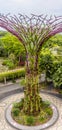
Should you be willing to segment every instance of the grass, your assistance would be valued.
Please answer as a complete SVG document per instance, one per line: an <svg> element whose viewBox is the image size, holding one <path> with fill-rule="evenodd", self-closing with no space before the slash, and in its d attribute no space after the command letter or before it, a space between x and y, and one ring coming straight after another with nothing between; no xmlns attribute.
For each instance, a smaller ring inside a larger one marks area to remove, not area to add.
<svg viewBox="0 0 62 130"><path fill-rule="evenodd" d="M52 116L53 112L50 106L50 103L48 101L44 102L46 101L42 101L41 106L41 110L39 114L40 115L35 116L31 115L32 116L25 115L25 113L23 111L23 98L22 101L14 104L12 110L12 118L18 123L24 125L31 126L35 126L48 122L48 119L49 121Z"/></svg>

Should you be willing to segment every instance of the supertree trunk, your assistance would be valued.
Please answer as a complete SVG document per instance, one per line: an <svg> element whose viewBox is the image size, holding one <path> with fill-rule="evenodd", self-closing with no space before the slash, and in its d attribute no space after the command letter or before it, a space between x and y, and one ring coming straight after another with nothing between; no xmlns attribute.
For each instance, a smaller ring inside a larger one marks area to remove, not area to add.
<svg viewBox="0 0 62 130"><path fill-rule="evenodd" d="M39 93L39 81L38 68L35 67L38 67L38 62L36 66L35 65L36 59L35 61L33 56L34 66L31 62L31 58L28 60L27 58L26 63L26 73L25 77L26 83L24 91L24 112L29 115L35 115L39 114L41 108L40 105L41 99Z"/></svg>

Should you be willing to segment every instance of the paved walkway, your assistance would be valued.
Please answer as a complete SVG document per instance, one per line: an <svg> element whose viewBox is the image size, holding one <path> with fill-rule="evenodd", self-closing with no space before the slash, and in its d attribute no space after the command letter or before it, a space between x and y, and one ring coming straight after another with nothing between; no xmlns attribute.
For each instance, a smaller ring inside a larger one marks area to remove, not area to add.
<svg viewBox="0 0 62 130"><path fill-rule="evenodd" d="M15 84L3 85L5 86L0 86L0 94L7 92L8 92L19 89L20 87L21 89L20 83L13 83Z"/></svg>
<svg viewBox="0 0 62 130"><path fill-rule="evenodd" d="M6 86L6 85L1 87L0 85L0 100L10 95L14 95L12 94L23 92L23 87L19 85L21 84L18 83L14 83L16 84L11 84Z"/></svg>
<svg viewBox="0 0 62 130"><path fill-rule="evenodd" d="M3 97L4 98L8 96L16 93L23 92L23 88L20 84L19 82L21 82L19 81L21 80L17 81L17 83L13 83L9 82L8 84L3 84L1 85L0 83L0 101ZM54 90L53 88L52 90L53 86L51 87L51 83L48 88L44 90L43 88L41 91L42 93L46 93L47 95L47 93L53 95L54 96L58 96L56 97L62 98L62 94L58 94L60 93L54 91Z"/></svg>
<svg viewBox="0 0 62 130"><path fill-rule="evenodd" d="M19 94L21 93L17 94L15 94L6 98L0 102L0 130L16 130L16 129L10 126L7 122L5 118L5 111L8 106L8 105L17 100L23 97L23 93ZM49 100L50 101L56 105L58 109L59 113L59 118L57 122L51 127L45 130L62 130L62 100L59 99L59 98L46 94L41 93L42 98L45 99Z"/></svg>

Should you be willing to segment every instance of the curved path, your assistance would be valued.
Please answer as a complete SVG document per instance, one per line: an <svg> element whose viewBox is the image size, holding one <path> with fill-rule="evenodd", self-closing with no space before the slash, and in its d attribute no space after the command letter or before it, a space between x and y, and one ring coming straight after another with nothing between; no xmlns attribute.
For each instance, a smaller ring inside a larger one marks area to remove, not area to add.
<svg viewBox="0 0 62 130"><path fill-rule="evenodd" d="M17 100L21 98L22 96L23 98L23 91L22 93L23 89L24 88L20 88L18 85L17 83L17 85L13 85L8 87L6 92L6 90L1 90L4 88L1 89L0 94L0 100L1 98L0 103L0 130L16 130L16 129L10 126L7 122L5 118L5 111L8 105ZM49 128L45 129L48 130L62 130L62 99L59 98L55 96L51 95L47 93L41 92L41 95L43 99L46 99L50 101L56 105L58 109L59 113L59 118L55 124ZM22 92L21 94L19 93ZM14 87L16 88L13 88ZM18 94L15 94L16 93Z"/></svg>

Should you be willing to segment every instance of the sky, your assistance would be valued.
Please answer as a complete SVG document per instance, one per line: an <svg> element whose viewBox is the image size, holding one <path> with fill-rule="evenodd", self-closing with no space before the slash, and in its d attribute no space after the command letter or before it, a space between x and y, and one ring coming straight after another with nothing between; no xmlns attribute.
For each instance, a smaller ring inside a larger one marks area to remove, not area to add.
<svg viewBox="0 0 62 130"><path fill-rule="evenodd" d="M18 13L25 14L30 16L30 14L37 14L38 15L43 14L52 15L56 15L57 16L62 15L62 0L0 0L0 13L4 14L11 13L11 15L16 14L17 16Z"/></svg>

